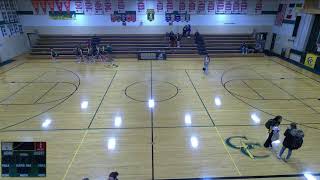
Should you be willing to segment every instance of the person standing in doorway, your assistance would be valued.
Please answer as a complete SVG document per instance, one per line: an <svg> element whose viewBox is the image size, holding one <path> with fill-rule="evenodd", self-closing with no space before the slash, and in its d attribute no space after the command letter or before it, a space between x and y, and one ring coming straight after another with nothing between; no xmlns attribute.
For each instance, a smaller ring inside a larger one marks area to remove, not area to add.
<svg viewBox="0 0 320 180"><path fill-rule="evenodd" d="M288 153L285 159L284 160L286 161L290 159L292 152L292 150L300 149L301 145L302 147L304 134L302 130L298 129L297 128L297 124L295 123L291 123L287 130L286 130L284 134L285 138L283 142L283 146L280 151L278 155L277 154L278 159L281 159L281 157L285 150L288 149Z"/></svg>

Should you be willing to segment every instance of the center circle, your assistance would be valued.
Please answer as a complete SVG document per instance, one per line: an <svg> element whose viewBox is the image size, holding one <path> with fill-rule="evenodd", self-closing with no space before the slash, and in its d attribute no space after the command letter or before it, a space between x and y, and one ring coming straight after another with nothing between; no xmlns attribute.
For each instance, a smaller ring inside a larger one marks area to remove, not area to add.
<svg viewBox="0 0 320 180"><path fill-rule="evenodd" d="M155 102L160 102L168 100L175 97L178 93L178 87L173 84L169 82L153 80L151 81L144 81L136 82L128 86L125 90L125 95L131 99L141 102L148 102L148 101L152 96Z"/></svg>

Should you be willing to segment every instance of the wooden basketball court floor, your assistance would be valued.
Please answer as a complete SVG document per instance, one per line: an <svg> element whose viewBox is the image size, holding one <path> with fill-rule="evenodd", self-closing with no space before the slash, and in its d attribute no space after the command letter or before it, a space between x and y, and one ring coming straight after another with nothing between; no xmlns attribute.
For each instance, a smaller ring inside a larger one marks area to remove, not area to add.
<svg viewBox="0 0 320 180"><path fill-rule="evenodd" d="M207 178L211 177L247 179L255 178L264 179L304 179L303 172L320 173L320 138L320 77L274 57L262 57L246 58L217 58L211 63L208 76L202 73L202 59L189 60L185 59L161 61L139 61L131 59L117 59L118 68L111 68L102 63L92 64L79 64L68 60L55 63L45 60L20 60L2 67L0 71L0 141L47 141L47 178L29 178L30 179L78 180L85 176L95 180L105 180L109 172L117 170L120 174L119 179L123 180ZM288 163L277 159L275 152L279 151L281 144L274 144L274 151L261 147L267 135L264 122L275 115L282 115L285 119L281 128L281 136L290 122L297 122L305 134L303 147L294 152ZM155 103L154 108L149 108L149 99L154 99ZM1 179L19 179L2 177ZM251 160L249 153L255 157ZM245 148L240 144L249 146Z"/></svg>

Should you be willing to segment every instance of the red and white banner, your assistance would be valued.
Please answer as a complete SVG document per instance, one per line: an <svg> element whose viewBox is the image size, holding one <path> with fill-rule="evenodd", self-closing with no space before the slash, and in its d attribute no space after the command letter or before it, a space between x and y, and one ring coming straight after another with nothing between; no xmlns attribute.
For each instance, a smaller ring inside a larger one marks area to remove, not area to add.
<svg viewBox="0 0 320 180"><path fill-rule="evenodd" d="M83 7L83 0L76 0L75 3L75 9L76 13L83 13L84 12Z"/></svg>
<svg viewBox="0 0 320 180"><path fill-rule="evenodd" d="M232 13L235 14L239 14L240 12L240 0L234 0L232 9Z"/></svg>
<svg viewBox="0 0 320 180"><path fill-rule="evenodd" d="M102 1L100 0L95 0L95 14L98 15L102 15L104 13Z"/></svg>
<svg viewBox="0 0 320 180"><path fill-rule="evenodd" d="M255 10L255 14L261 14L262 12L262 0L257 0Z"/></svg>
<svg viewBox="0 0 320 180"><path fill-rule="evenodd" d="M32 0L32 4L35 14L39 14L39 0Z"/></svg>
<svg viewBox="0 0 320 180"><path fill-rule="evenodd" d="M196 0L189 0L189 13L194 13L196 9Z"/></svg>
<svg viewBox="0 0 320 180"><path fill-rule="evenodd" d="M197 9L198 13L202 13L205 12L205 0L198 0L198 4Z"/></svg>
<svg viewBox="0 0 320 180"><path fill-rule="evenodd" d="M180 12L184 12L186 9L186 4L185 0L179 0L179 10Z"/></svg>
<svg viewBox="0 0 320 180"><path fill-rule="evenodd" d="M162 12L163 10L163 0L157 0L157 12Z"/></svg>
<svg viewBox="0 0 320 180"><path fill-rule="evenodd" d="M173 12L174 6L174 1L172 0L167 0L166 9L167 7L167 12Z"/></svg>
<svg viewBox="0 0 320 180"><path fill-rule="evenodd" d="M105 13L111 13L112 11L112 4L111 0L105 0L104 5Z"/></svg>
<svg viewBox="0 0 320 180"><path fill-rule="evenodd" d="M56 5L60 13L62 12L62 0L56 0L55 3L56 1Z"/></svg>
<svg viewBox="0 0 320 180"><path fill-rule="evenodd" d="M225 12L225 4L224 0L216 0L216 13L219 14L224 14Z"/></svg>
<svg viewBox="0 0 320 180"><path fill-rule="evenodd" d="M123 12L125 11L125 4L124 0L117 0L118 2L117 1L118 11Z"/></svg>
<svg viewBox="0 0 320 180"><path fill-rule="evenodd" d="M85 6L85 13L88 14L92 14L93 12L93 5L91 1L92 0L85 0L84 4Z"/></svg>
<svg viewBox="0 0 320 180"><path fill-rule="evenodd" d="M50 10L53 14L54 10L54 6L55 8L54 4L54 0L47 0L49 7Z"/></svg>
<svg viewBox="0 0 320 180"><path fill-rule="evenodd" d="M64 3L65 8L68 14L70 14L70 0L65 0Z"/></svg>
<svg viewBox="0 0 320 180"><path fill-rule="evenodd" d="M240 11L242 14L247 14L248 5L247 0L241 0Z"/></svg>
<svg viewBox="0 0 320 180"><path fill-rule="evenodd" d="M138 0L137 2L137 6L138 12L143 12L145 9L145 0Z"/></svg>
<svg viewBox="0 0 320 180"><path fill-rule="evenodd" d="M208 12L213 12L214 10L215 5L214 0L209 0L208 3Z"/></svg>
<svg viewBox="0 0 320 180"><path fill-rule="evenodd" d="M47 4L46 0L40 0L40 5L44 14L46 14Z"/></svg>

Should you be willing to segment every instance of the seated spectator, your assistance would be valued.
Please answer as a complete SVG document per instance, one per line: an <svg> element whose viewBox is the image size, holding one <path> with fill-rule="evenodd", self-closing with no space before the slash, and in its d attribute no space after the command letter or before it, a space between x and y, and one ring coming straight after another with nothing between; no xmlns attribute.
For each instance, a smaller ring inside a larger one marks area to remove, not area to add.
<svg viewBox="0 0 320 180"><path fill-rule="evenodd" d="M56 61L56 57L58 57L58 53L52 48L50 48L50 52L51 58L53 61Z"/></svg>
<svg viewBox="0 0 320 180"><path fill-rule="evenodd" d="M187 36L188 26L189 25L185 25L183 28L183 32L182 36L185 37Z"/></svg>
<svg viewBox="0 0 320 180"><path fill-rule="evenodd" d="M120 174L117 172L111 172L109 175L109 176L108 180L118 180L117 176Z"/></svg>
<svg viewBox="0 0 320 180"><path fill-rule="evenodd" d="M182 38L181 34L177 33L176 39L177 43L177 47L180 47L180 43Z"/></svg>
<svg viewBox="0 0 320 180"><path fill-rule="evenodd" d="M169 35L170 45L170 47L176 47L176 37L174 33L173 32L172 30Z"/></svg>
<svg viewBox="0 0 320 180"><path fill-rule="evenodd" d="M241 53L244 54L248 54L248 47L245 42L243 42L240 47Z"/></svg>
<svg viewBox="0 0 320 180"><path fill-rule="evenodd" d="M190 38L191 30L191 25L189 23L187 26L187 37Z"/></svg>

